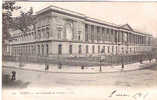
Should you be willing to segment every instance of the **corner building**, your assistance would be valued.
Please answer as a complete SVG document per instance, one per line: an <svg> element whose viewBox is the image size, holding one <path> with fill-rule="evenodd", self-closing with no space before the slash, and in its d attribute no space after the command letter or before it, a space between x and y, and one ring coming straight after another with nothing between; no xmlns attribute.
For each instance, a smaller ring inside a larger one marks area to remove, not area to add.
<svg viewBox="0 0 157 100"><path fill-rule="evenodd" d="M30 56L51 57L55 56L60 55L67 57L72 56L96 56L102 53L106 55L118 55L125 54L129 55L141 53L150 52L152 49L152 35L147 34L139 32L138 32L133 29L127 24L121 26L105 22L97 19L91 18L83 14L82 14L61 8L53 6L48 7L41 10L36 13L37 17L36 22L35 29L30 27L30 31L27 32L27 34L23 34L18 31L14 31L13 39L10 43L9 48L9 54L14 56L25 55Z"/></svg>

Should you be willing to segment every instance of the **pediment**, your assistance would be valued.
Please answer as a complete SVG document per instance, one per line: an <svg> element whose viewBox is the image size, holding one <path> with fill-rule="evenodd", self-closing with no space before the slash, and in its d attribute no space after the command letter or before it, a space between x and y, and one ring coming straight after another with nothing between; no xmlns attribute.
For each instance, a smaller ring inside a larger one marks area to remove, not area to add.
<svg viewBox="0 0 157 100"><path fill-rule="evenodd" d="M129 24L124 24L126 25L123 25L120 27L128 30L133 31L133 30Z"/></svg>

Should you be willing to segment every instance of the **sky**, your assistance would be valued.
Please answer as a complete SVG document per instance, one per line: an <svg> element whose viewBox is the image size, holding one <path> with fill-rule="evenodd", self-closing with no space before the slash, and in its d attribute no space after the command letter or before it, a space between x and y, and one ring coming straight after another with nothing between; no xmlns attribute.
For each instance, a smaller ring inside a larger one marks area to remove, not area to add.
<svg viewBox="0 0 157 100"><path fill-rule="evenodd" d="M119 25L128 24L135 30L141 32L149 34L151 34L155 37L157 37L157 2L17 2L16 5L18 5L22 7L20 10L14 12L13 16L18 16L20 11L28 11L30 7L33 7L34 12L38 11L48 6L52 5L60 7L66 9L78 12L86 15L90 17L95 18Z"/></svg>

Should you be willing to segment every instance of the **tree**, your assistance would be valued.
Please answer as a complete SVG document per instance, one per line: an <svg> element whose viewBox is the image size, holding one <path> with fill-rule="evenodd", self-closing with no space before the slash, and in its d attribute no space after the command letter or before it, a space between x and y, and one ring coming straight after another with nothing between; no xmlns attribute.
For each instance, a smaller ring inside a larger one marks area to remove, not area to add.
<svg viewBox="0 0 157 100"><path fill-rule="evenodd" d="M9 32L9 29L12 22L12 12L15 10L17 10L21 8L21 7L15 5L15 1L4 1L2 4L2 44L3 48L2 51L4 56L7 48L8 39L11 37L9 36L11 36Z"/></svg>
<svg viewBox="0 0 157 100"><path fill-rule="evenodd" d="M4 41L10 37L10 35L8 29L9 29L12 22L12 12L15 10L17 10L21 8L20 6L15 6L15 3L17 2L13 1L4 1L2 5L2 10L3 8L2 15L2 20L3 18L2 23L2 29L3 29L2 33L3 31L2 35L3 39L3 44L4 42Z"/></svg>
<svg viewBox="0 0 157 100"><path fill-rule="evenodd" d="M26 32L30 30L30 26L33 26L34 33L36 29L35 28L36 20L35 22L36 19L34 18L36 18L34 14L33 16L33 10L32 6L28 12L21 12L20 16L13 19L13 22L11 24L11 28L15 29L16 30L20 30L21 32L21 34L26 34Z"/></svg>

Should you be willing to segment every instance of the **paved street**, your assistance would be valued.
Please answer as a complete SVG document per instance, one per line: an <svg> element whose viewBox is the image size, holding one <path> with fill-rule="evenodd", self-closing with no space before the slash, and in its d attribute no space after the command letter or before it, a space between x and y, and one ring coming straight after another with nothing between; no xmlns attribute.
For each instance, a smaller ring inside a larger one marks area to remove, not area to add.
<svg viewBox="0 0 157 100"><path fill-rule="evenodd" d="M44 100L42 99L51 100L84 100L137 100L156 100L155 97L157 93L156 94L157 76L157 64L155 63L151 65L151 66L140 69L129 71L110 72L96 73L79 73L51 72L47 72L36 70L38 71L25 70L17 68L8 68L4 67L3 69L3 73L7 74L11 73L14 69L17 73L17 79L12 86L12 89L16 83L19 86L15 85L16 89L22 88L19 90L9 90L5 87L3 91L3 100L7 100L7 97L18 100ZM112 93L112 92L117 92L113 94ZM123 95L121 96L117 96L119 95ZM124 95L128 95L127 96L123 96ZM114 96L109 96L112 95Z"/></svg>
<svg viewBox="0 0 157 100"><path fill-rule="evenodd" d="M86 85L91 86L99 85L100 86L107 86L105 85L114 86L121 86L138 87L143 87L155 86L157 83L157 66L155 63L150 66L151 67L140 69L141 70L128 71L105 73L98 73L100 72L94 73L55 73L51 72L37 71L25 70L10 68L3 68L3 72L6 73L11 73L12 70L16 70L17 74L17 80L20 80L24 82L29 82L28 88L29 87L44 87L63 86L72 86L70 85L82 86Z"/></svg>

